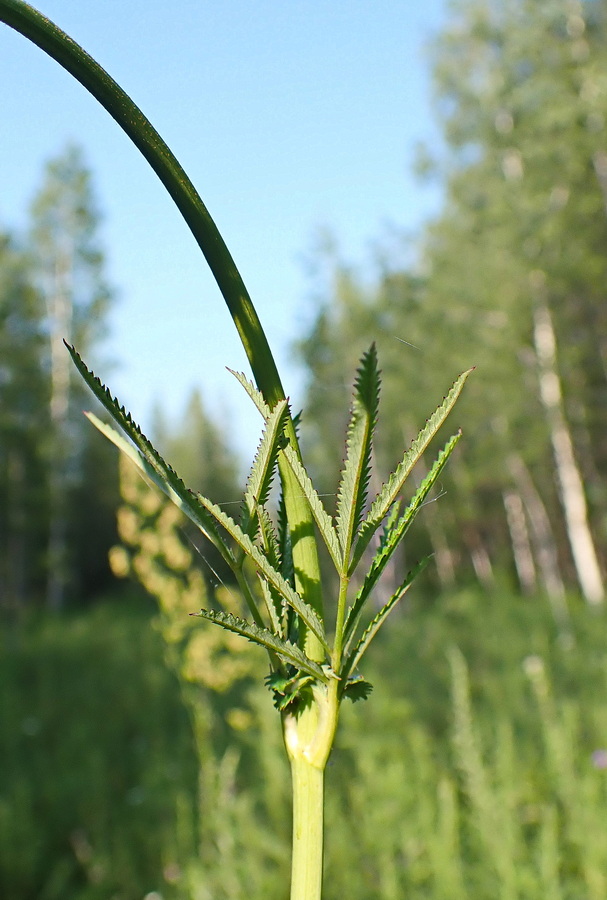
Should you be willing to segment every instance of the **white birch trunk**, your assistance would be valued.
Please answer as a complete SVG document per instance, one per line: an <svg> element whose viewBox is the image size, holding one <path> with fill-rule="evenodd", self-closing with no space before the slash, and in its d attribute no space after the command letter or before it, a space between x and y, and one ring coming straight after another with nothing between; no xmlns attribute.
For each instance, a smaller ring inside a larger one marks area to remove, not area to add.
<svg viewBox="0 0 607 900"><path fill-rule="evenodd" d="M536 572L526 520L523 502L520 495L516 491L510 490L505 490L502 495L515 565L521 590L526 594L531 594L536 589Z"/></svg>
<svg viewBox="0 0 607 900"><path fill-rule="evenodd" d="M554 611L556 618L560 621L568 616L565 599L565 589L561 574L556 545L546 508L536 488L531 475L522 458L516 452L508 455L508 467L517 490L523 500L530 527L530 534L534 553L545 589Z"/></svg>
<svg viewBox="0 0 607 900"><path fill-rule="evenodd" d="M464 527L462 536L470 554L471 561L478 581L487 589L492 588L495 583L495 578L491 561L487 550L478 531L475 526Z"/></svg>
<svg viewBox="0 0 607 900"><path fill-rule="evenodd" d="M431 514L428 518L426 525L433 550L437 573L441 589L445 590L451 587L455 584L455 566L452 552L449 546L444 530L437 517Z"/></svg>
<svg viewBox="0 0 607 900"><path fill-rule="evenodd" d="M556 354L556 339L551 316L544 294L542 273L532 273L532 284L535 288L533 333L538 366L540 394L549 427L557 477L569 541L580 587L587 602L594 605L604 601L604 587L588 519L587 505L581 475L575 459L573 444L564 411L560 379L557 371Z"/></svg>
<svg viewBox="0 0 607 900"><path fill-rule="evenodd" d="M607 213L607 151L600 149L593 154L592 160L599 187L602 195L606 215ZM596 335L604 377L607 379L607 336L602 329Z"/></svg>

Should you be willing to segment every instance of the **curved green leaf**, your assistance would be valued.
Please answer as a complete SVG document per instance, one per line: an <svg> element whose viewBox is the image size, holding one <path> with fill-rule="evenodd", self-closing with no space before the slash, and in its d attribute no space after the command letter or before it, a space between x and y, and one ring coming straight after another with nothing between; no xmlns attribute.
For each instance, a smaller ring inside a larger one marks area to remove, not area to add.
<svg viewBox="0 0 607 900"><path fill-rule="evenodd" d="M241 635L253 642L275 653L288 663L305 672L324 683L328 683L330 678L326 670L317 663L307 657L298 646L281 639L270 631L231 614L218 611L201 609L199 613L191 613L195 617L200 617L219 625L227 630Z"/></svg>
<svg viewBox="0 0 607 900"><path fill-rule="evenodd" d="M140 151L165 186L189 227L213 274L235 323L259 388L270 405L285 397L277 368L264 332L241 276L223 239L197 191L170 149L143 113L126 93L92 57L56 25L34 8L20 0L0 0L0 20L25 36L55 60L88 90L115 120Z"/></svg>
<svg viewBox="0 0 607 900"><path fill-rule="evenodd" d="M228 564L233 567L235 561L232 553L221 537L212 518L193 492L188 489L178 475L153 446L126 410L111 394L109 390L93 372L88 369L75 349L65 344L78 370L87 384L110 415L135 446L136 450L115 430L89 412L88 417L97 428L146 473L149 477L217 547Z"/></svg>
<svg viewBox="0 0 607 900"><path fill-rule="evenodd" d="M99 101L136 145L166 187L189 227L205 257L228 306L251 366L257 385L270 407L285 397L277 368L259 319L240 275L222 237L193 185L170 150L144 115L117 83L75 42L53 23L32 7L20 0L0 0L0 19L35 43L68 71ZM303 499L293 494L288 472L284 474L281 467L281 475L291 534L292 550L298 582L303 574L309 599L318 611L322 610L319 563L313 536L312 515ZM297 435L290 420L286 429L293 446L297 448Z"/></svg>

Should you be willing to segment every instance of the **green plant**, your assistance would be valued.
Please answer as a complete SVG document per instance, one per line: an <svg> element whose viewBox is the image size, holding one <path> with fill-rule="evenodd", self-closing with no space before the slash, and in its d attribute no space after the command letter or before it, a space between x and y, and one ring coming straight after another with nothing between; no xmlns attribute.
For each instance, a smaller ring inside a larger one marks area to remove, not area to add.
<svg viewBox="0 0 607 900"><path fill-rule="evenodd" d="M295 425L272 354L252 303L228 249L196 191L168 147L133 102L96 62L50 21L21 0L0 0L0 19L36 43L80 81L120 124L160 177L182 213L207 260L232 315L250 363L256 385L234 372L264 419L264 432L245 490L239 523L207 498L190 491L143 434L132 418L84 363L73 347L67 347L79 372L121 430L121 434L89 413L90 420L157 485L212 542L233 571L251 618L246 620L224 610L202 609L198 615L265 648L271 665L267 681L281 714L285 744L292 771L293 819L292 900L318 900L322 883L324 769L333 745L341 700L366 698L371 688L357 669L374 636L428 560L424 559L408 573L366 628L361 628L364 611L376 585L459 440L459 432L450 439L403 511L399 499L404 483L456 401L469 372L460 375L371 503L367 504L373 440L378 415L380 376L374 345L364 355L358 371L348 429L345 460L338 489L335 520L327 513L302 464ZM332 627L325 609L318 551L322 543L336 572L338 585ZM281 480L277 520L273 521L267 501L277 471ZM357 572L363 561L368 569L362 579ZM379 545L371 551L371 542L380 531Z"/></svg>

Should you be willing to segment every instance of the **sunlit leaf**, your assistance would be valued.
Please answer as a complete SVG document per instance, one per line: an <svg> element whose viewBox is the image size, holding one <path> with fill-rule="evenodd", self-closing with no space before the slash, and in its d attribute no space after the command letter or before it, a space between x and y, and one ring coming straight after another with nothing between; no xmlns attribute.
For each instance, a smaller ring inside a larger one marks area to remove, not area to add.
<svg viewBox="0 0 607 900"><path fill-rule="evenodd" d="M93 413L88 413L88 417L93 424L124 453L167 495L219 550L230 565L234 563L233 555L218 531L212 518L193 492L188 489L178 475L156 450L126 410L111 394L109 390L93 372L88 369L75 349L66 344L77 368L85 381L116 423L133 443L136 449L110 426L100 420Z"/></svg>
<svg viewBox="0 0 607 900"><path fill-rule="evenodd" d="M328 653L329 649L323 626L316 613L287 582L279 572L273 567L260 550L242 530L232 518L209 499L199 494L198 499L245 553L250 559L263 577L269 582L295 611L310 630L318 639Z"/></svg>
<svg viewBox="0 0 607 900"><path fill-rule="evenodd" d="M405 536L416 515L442 471L461 436L460 431L447 442L430 471L419 486L414 496L402 515L397 515L399 507L397 504L385 526L380 544L354 602L348 612L344 628L344 644L346 651L359 621L364 606L384 571L393 554Z"/></svg>
<svg viewBox="0 0 607 900"><path fill-rule="evenodd" d="M275 653L288 663L292 664L298 669L325 683L329 682L330 678L326 670L314 661L308 658L298 646L281 639L270 631L245 620L230 613L212 610L201 609L199 613L191 613L192 616L203 618L220 626L227 630L241 635L253 642Z"/></svg>
<svg viewBox="0 0 607 900"><path fill-rule="evenodd" d="M284 443L284 429L289 412L287 401L282 399L275 407L266 422L262 438L246 485L244 501L243 518L241 524L243 531L253 537L256 530L258 508L267 502L276 468L278 454Z"/></svg>
<svg viewBox="0 0 607 900"><path fill-rule="evenodd" d="M408 476L428 445L439 429L453 407L472 368L463 373L454 383L443 401L426 423L405 453L401 462L379 492L372 504L369 512L360 529L354 552L350 570L356 566L372 537L398 496Z"/></svg>

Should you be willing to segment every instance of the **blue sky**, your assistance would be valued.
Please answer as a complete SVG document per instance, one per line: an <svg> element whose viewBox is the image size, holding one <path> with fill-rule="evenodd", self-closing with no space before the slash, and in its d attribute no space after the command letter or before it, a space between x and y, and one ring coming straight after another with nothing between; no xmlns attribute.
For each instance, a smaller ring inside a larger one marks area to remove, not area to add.
<svg viewBox="0 0 607 900"><path fill-rule="evenodd" d="M310 286L303 261L321 228L334 232L345 256L364 270L371 257L370 248L390 227L413 233L438 202L435 192L417 183L412 173L415 143L437 139L431 111L427 43L445 22L447 0L237 0L105 1L41 0L38 7L91 53L135 100L169 144L192 179L225 238L253 298L295 405L301 400L301 375L292 366L290 344L311 314ZM210 409L227 413L238 446L249 456L256 443L259 423L248 399L224 366L248 370L233 325L196 245L160 183L126 137L95 101L45 54L5 26L0 27L0 226L21 227L45 160L61 151L69 140L79 142L92 169L103 218L102 237L107 252L109 276L119 292L105 354L116 363L101 374L145 428L149 426L154 397L169 414L181 412L189 389L199 385Z"/></svg>

